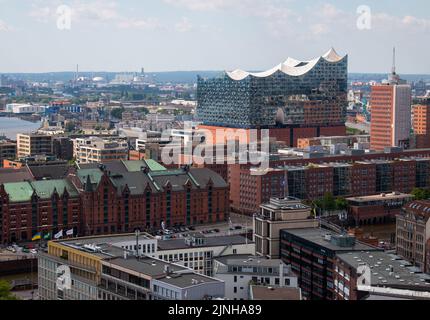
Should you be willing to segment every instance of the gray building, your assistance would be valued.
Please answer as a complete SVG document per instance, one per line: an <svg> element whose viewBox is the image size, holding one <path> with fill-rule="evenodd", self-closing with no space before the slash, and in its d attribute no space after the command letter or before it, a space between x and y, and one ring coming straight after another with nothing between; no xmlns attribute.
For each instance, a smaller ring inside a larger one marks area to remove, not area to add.
<svg viewBox="0 0 430 320"><path fill-rule="evenodd" d="M119 236L117 245L105 241L107 237L90 237L85 238L48 242L48 252L38 254L38 274L39 294L40 300L158 300L162 299L175 300L196 300L224 298L225 285L223 281L200 274L189 268L173 263L160 260L155 257L156 247L153 239L145 239L135 247L131 243L131 239ZM139 254L134 250L139 247Z"/></svg>
<svg viewBox="0 0 430 320"><path fill-rule="evenodd" d="M214 259L214 277L225 282L225 298L233 300L246 300L250 299L250 289L252 285L259 285L275 287L283 287L298 288L298 277L291 271L291 267L287 265L279 259L268 259L264 257L260 257L244 255L233 255Z"/></svg>

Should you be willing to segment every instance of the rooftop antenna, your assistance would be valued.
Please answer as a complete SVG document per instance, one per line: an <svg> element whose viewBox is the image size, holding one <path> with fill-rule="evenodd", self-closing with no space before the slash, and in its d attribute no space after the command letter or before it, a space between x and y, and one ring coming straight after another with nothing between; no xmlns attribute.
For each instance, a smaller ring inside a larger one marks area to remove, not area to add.
<svg viewBox="0 0 430 320"><path fill-rule="evenodd" d="M396 74L396 49L397 48L393 47L393 61L392 70L392 74Z"/></svg>

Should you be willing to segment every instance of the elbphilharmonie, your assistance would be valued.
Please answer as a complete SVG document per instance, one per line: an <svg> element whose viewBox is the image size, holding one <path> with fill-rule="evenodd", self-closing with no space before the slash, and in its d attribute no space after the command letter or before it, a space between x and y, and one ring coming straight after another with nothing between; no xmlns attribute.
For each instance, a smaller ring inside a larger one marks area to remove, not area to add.
<svg viewBox="0 0 430 320"><path fill-rule="evenodd" d="M205 127L212 128L216 127L250 129L271 129L271 136L275 136L293 145L298 138L309 136L332 135L345 135L345 127L347 100L348 56L341 56L332 48L325 54L315 59L308 61L301 61L291 58L271 69L264 72L252 73L241 70L226 72L220 77L208 79L199 78L197 92L198 105L197 112L198 117Z"/></svg>

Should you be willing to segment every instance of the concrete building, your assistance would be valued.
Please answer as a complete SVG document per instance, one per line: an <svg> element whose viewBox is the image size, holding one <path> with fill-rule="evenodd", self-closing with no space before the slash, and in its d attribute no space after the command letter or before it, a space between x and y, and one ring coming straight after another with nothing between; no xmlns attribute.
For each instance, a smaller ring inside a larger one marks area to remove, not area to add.
<svg viewBox="0 0 430 320"><path fill-rule="evenodd" d="M397 215L396 224L396 253L406 259L423 271L429 272L430 270L426 270L427 262L427 243L430 238L430 201L413 201L403 207L402 212Z"/></svg>
<svg viewBox="0 0 430 320"><path fill-rule="evenodd" d="M29 157L37 155L52 155L53 151L53 137L49 135L31 134L17 134L17 157L22 158Z"/></svg>
<svg viewBox="0 0 430 320"><path fill-rule="evenodd" d="M183 238L164 240L157 237L153 237L142 232L137 239L135 234L114 235L101 237L97 238L97 243L105 243L129 251L134 255L138 252L141 255L147 256L186 267L201 275L213 276L213 260L220 257L232 255L253 255L255 250L254 243L241 236L206 237L202 234L198 233Z"/></svg>
<svg viewBox="0 0 430 320"><path fill-rule="evenodd" d="M128 160L128 153L129 149L128 144L125 140L117 139L106 139L95 137L91 137L89 138L78 138L73 140L74 146L74 157L78 163L104 163L114 161L124 160Z"/></svg>
<svg viewBox="0 0 430 320"><path fill-rule="evenodd" d="M4 167L3 161L6 160L13 160L16 158L17 144L14 142L6 140L0 140L0 168Z"/></svg>
<svg viewBox="0 0 430 320"><path fill-rule="evenodd" d="M284 229L292 229L313 228L318 227L319 223L312 216L311 207L304 205L301 200L293 198L272 198L269 203L262 204L260 213L254 216L253 222L254 224L254 239L256 247L256 255L266 257L270 259L279 259L280 255L280 232Z"/></svg>
<svg viewBox="0 0 430 320"><path fill-rule="evenodd" d="M252 297L250 289L252 285L259 285L281 287L298 288L297 276L291 270L291 268L278 259L267 259L263 257L259 257L243 255L234 255L214 259L214 277L225 282L225 298L232 300L248 300Z"/></svg>
<svg viewBox="0 0 430 320"><path fill-rule="evenodd" d="M244 237L240 236L205 237L200 234L195 234L183 239L179 239L162 241L158 241L158 258L162 260L176 263L192 269L198 273L210 276L214 276L214 264L213 260L223 256L234 255L254 255L255 251L255 244Z"/></svg>
<svg viewBox="0 0 430 320"><path fill-rule="evenodd" d="M427 104L419 104L413 106L413 127L415 138L415 147L418 149L426 148L430 148L430 98Z"/></svg>
<svg viewBox="0 0 430 320"><path fill-rule="evenodd" d="M7 104L6 107L6 112L17 114L25 114L42 113L44 112L46 107L42 106L33 105L25 104Z"/></svg>
<svg viewBox="0 0 430 320"><path fill-rule="evenodd" d="M280 287L267 286L251 285L250 292L250 300L259 301L266 301L264 300L273 301L277 300L286 301L298 301L302 300L301 290L300 288Z"/></svg>
<svg viewBox="0 0 430 320"><path fill-rule="evenodd" d="M406 84L396 73L395 60L393 64L393 69L388 81L382 84L372 86L370 102L371 110L371 148L375 150L383 150L387 147L404 147L408 148L410 146L411 120L411 113L412 93L411 86Z"/></svg>
<svg viewBox="0 0 430 320"><path fill-rule="evenodd" d="M224 297L225 286L223 281L198 274L187 268L146 256L133 256L131 252L119 247L99 243L96 238L83 238L77 239L48 242L48 253L40 253L38 257L38 274L39 296L41 300L200 300Z"/></svg>
<svg viewBox="0 0 430 320"><path fill-rule="evenodd" d="M370 135L353 135L351 136L326 136L320 137L302 138L298 139L297 146L298 148L302 149L313 146L327 146L327 147L338 144L345 144L350 147L354 147L355 144L359 144L363 146L369 145L370 141Z"/></svg>
<svg viewBox="0 0 430 320"><path fill-rule="evenodd" d="M395 255L383 252L364 252L358 252L340 253L336 255L334 273L335 300L395 300L399 299L412 300L430 300L430 275L424 273L408 262Z"/></svg>
<svg viewBox="0 0 430 320"><path fill-rule="evenodd" d="M355 237L318 228L309 228L305 229L293 229L281 231L281 259L287 264L291 264L292 271L299 275L299 285L302 290L303 298L310 300L336 300L335 281L335 277L334 272L336 255L340 253L357 252L372 252L380 250L357 241Z"/></svg>

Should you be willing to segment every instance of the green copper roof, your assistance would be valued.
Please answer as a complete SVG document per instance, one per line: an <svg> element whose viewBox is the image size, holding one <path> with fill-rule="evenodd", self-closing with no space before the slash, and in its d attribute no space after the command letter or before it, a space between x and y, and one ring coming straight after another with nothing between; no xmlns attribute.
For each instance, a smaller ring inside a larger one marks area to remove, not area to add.
<svg viewBox="0 0 430 320"><path fill-rule="evenodd" d="M78 193L74 186L67 180L48 180L44 181L40 181L30 182L37 194L41 199L47 199L51 198L51 197L55 189L61 198L62 197L65 187L69 195L73 197L78 196Z"/></svg>
<svg viewBox="0 0 430 320"><path fill-rule="evenodd" d="M103 172L99 169L81 169L83 170L78 170L77 174L83 184L85 184L87 181L87 177L89 174L92 184L96 184L98 185L100 181L102 176L103 176Z"/></svg>
<svg viewBox="0 0 430 320"><path fill-rule="evenodd" d="M163 166L157 162L153 160L149 159L148 160L144 160L151 171L155 172L160 171L166 171L167 169Z"/></svg>
<svg viewBox="0 0 430 320"><path fill-rule="evenodd" d="M11 202L25 202L30 201L33 194L33 189L29 182L21 182L19 183L8 183L4 184L5 191L6 191L9 196L10 203Z"/></svg>
<svg viewBox="0 0 430 320"><path fill-rule="evenodd" d="M150 171L156 172L161 171L166 171L166 168L160 164L153 160L142 160L140 161L123 161L124 164L128 172L136 172L141 171L142 166L143 167L148 167Z"/></svg>

